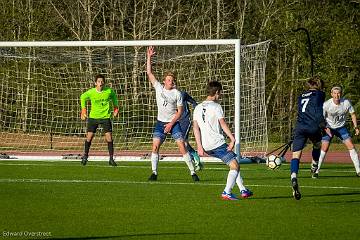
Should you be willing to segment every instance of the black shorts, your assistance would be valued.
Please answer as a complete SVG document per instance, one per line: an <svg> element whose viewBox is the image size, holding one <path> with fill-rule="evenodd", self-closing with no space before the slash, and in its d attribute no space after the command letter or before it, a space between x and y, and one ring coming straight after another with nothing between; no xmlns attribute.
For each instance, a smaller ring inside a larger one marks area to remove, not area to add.
<svg viewBox="0 0 360 240"><path fill-rule="evenodd" d="M305 147L307 139L308 140L309 139L313 144L321 142L322 136L321 130L317 128L313 129L298 127L297 126L294 130L294 138L293 142L292 151L295 152L301 150Z"/></svg>
<svg viewBox="0 0 360 240"><path fill-rule="evenodd" d="M105 119L97 119L89 118L88 121L87 132L97 133L96 132L96 131L99 125L101 125L105 133L108 132L112 132L112 123L110 119L111 118Z"/></svg>

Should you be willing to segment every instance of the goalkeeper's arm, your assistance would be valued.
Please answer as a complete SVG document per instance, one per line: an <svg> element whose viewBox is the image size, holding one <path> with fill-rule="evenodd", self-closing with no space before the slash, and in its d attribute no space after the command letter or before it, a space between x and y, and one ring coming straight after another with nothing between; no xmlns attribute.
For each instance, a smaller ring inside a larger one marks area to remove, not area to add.
<svg viewBox="0 0 360 240"><path fill-rule="evenodd" d="M81 118L82 120L86 120L87 116L86 102L88 98L88 95L86 91L85 93L81 94L80 98L81 104Z"/></svg>
<svg viewBox="0 0 360 240"><path fill-rule="evenodd" d="M111 98L114 108L113 113L113 117L116 117L118 115L119 109L119 105L118 100L116 94L113 90L112 88L111 91Z"/></svg>

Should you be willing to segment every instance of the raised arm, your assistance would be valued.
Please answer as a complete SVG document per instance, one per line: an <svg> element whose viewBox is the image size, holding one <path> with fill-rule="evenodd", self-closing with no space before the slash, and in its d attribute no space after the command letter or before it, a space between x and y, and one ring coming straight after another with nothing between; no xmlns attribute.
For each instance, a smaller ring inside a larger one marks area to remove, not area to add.
<svg viewBox="0 0 360 240"><path fill-rule="evenodd" d="M147 50L147 67L146 69L149 81L154 85L154 84L156 80L156 79L153 73L152 72L152 68L151 59L153 55L155 55L154 47L153 46L149 46Z"/></svg>
<svg viewBox="0 0 360 240"><path fill-rule="evenodd" d="M235 139L224 118L220 118L222 119L219 119L219 124L220 122L221 127L224 132L229 138L231 142L229 143L228 148L229 151L232 150L235 144Z"/></svg>

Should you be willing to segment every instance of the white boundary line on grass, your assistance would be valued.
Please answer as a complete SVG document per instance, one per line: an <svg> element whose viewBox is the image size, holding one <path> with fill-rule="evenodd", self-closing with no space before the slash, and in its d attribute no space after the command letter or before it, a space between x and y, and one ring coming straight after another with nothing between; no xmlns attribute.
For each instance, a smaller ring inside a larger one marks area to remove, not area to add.
<svg viewBox="0 0 360 240"><path fill-rule="evenodd" d="M44 156L38 155L33 156L25 155L9 155L10 159L0 159L6 161L39 161L81 161L81 159L72 158L71 156L48 155ZM150 157L144 158L144 156L114 156L116 161L139 162L150 162ZM165 153L160 161L165 162L184 162L183 157L177 156L168 156L167 157ZM109 156L89 156L88 161L109 161ZM213 157L201 157L202 161L207 162L221 162L221 160ZM250 162L252 161L244 156L243 162Z"/></svg>
<svg viewBox="0 0 360 240"><path fill-rule="evenodd" d="M223 186L225 183L195 183L173 182L160 182L138 181L133 181L111 180L91 180L69 179L62 179L64 180L58 179L0 179L0 183L104 183L127 184L134 184L157 185L178 185L201 186ZM333 186L311 186L301 185L301 188L325 189L343 189L356 190L360 190L360 187L355 187ZM252 184L248 184L248 186L253 187L264 187L269 188L267 187L276 188L289 188L289 186L280 185Z"/></svg>
<svg viewBox="0 0 360 240"><path fill-rule="evenodd" d="M76 165L68 165L50 164L55 162L59 163L67 161L34 161L34 163L23 163L13 162L11 163L6 160L4 161L0 160L0 166L35 166L58 167L83 167L84 169L84 166ZM221 170L228 171L228 169L226 165L222 165L219 167L208 167L206 164L203 170L205 171L208 170ZM150 169L150 166L146 166L126 165L118 165L117 168L133 168ZM328 169L324 169L321 171L326 172L350 173L354 172L354 170L344 170ZM95 165L87 164L86 168L90 167L95 168L93 167L100 168L113 168L112 166L104 165ZM182 169L185 167L166 166L162 166L159 168L166 169ZM264 166L264 171L272 172L273 171L288 171L288 169L285 170L281 169L272 170L265 167L265 164L261 164ZM263 170L256 169L252 169L241 166L241 170L252 171L261 171ZM307 172L310 170L308 169L301 169L298 171L303 172ZM38 163L40 162L45 162L43 163Z"/></svg>

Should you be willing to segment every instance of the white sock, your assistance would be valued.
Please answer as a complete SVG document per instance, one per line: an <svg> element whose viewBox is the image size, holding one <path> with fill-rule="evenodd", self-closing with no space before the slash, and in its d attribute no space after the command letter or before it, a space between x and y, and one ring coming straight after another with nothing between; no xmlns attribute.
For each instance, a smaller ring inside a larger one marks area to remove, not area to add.
<svg viewBox="0 0 360 240"><path fill-rule="evenodd" d="M325 158L326 152L325 152L322 150L321 150L319 158L318 167L316 171L316 173L319 173L321 166Z"/></svg>
<svg viewBox="0 0 360 240"><path fill-rule="evenodd" d="M291 175L291 179L296 178L297 178L297 174L294 172L292 172Z"/></svg>
<svg viewBox="0 0 360 240"><path fill-rule="evenodd" d="M187 165L190 171L191 176L192 175L195 174L195 169L189 153L188 151L184 156L183 154L183 159Z"/></svg>
<svg viewBox="0 0 360 240"><path fill-rule="evenodd" d="M157 169L159 158L159 154L155 153L152 153L151 156L151 160L152 172L157 175Z"/></svg>
<svg viewBox="0 0 360 240"><path fill-rule="evenodd" d="M236 179L238 175L238 171L236 170L229 170L229 171L226 184L224 191L227 193L231 193L236 181Z"/></svg>
<svg viewBox="0 0 360 240"><path fill-rule="evenodd" d="M242 190L246 190L246 188L243 184L243 180L241 176L240 172L240 170L236 179L236 183L238 186L241 193Z"/></svg>
<svg viewBox="0 0 360 240"><path fill-rule="evenodd" d="M358 155L355 148L350 150L349 149L350 156L353 162L355 169L356 169L356 173L359 173L360 171L359 160Z"/></svg>

